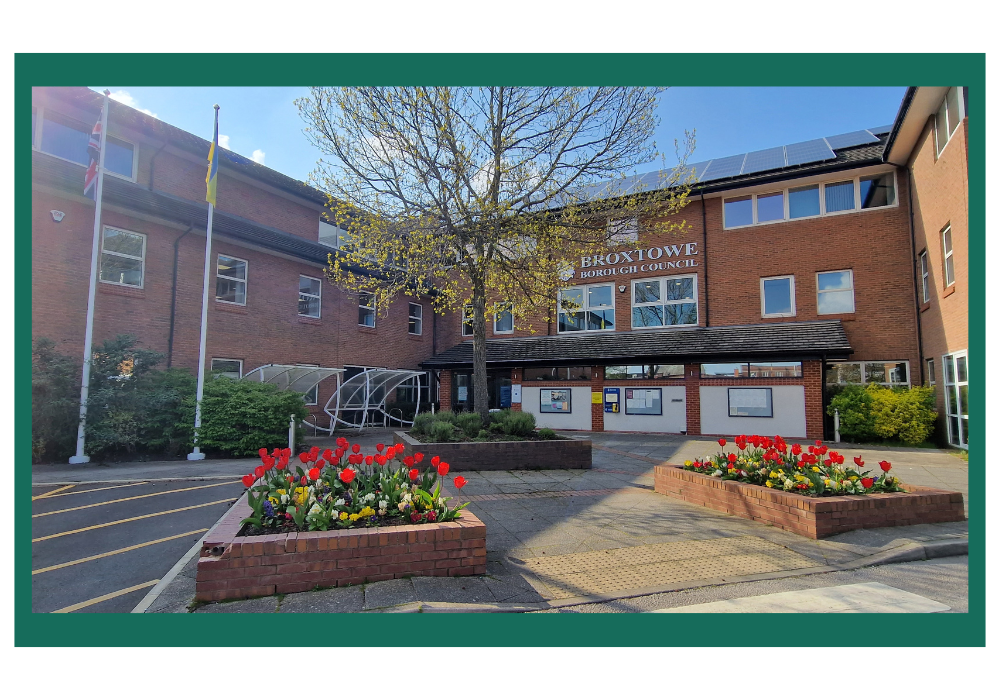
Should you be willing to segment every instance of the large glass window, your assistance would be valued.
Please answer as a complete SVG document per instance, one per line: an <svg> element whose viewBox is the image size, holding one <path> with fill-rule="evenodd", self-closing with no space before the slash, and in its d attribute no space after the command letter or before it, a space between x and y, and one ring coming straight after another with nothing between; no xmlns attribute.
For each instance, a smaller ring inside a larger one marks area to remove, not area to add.
<svg viewBox="0 0 1000 700"><path fill-rule="evenodd" d="M929 302L930 298L929 265L927 250L920 254L920 260L922 287L922 301L925 303Z"/></svg>
<svg viewBox="0 0 1000 700"><path fill-rule="evenodd" d="M842 211L855 210L854 187L854 180L850 181L826 184L824 188L826 212L831 213Z"/></svg>
<svg viewBox="0 0 1000 700"><path fill-rule="evenodd" d="M743 197L734 198L725 200L724 205L724 224L726 228L731 228L750 225L754 223L753 216L753 204L752 197L748 195Z"/></svg>
<svg viewBox="0 0 1000 700"><path fill-rule="evenodd" d="M812 185L804 187L794 188L789 190L789 217L793 219L820 215L819 185Z"/></svg>
<svg viewBox="0 0 1000 700"><path fill-rule="evenodd" d="M513 324L513 317L512 308L508 305L501 305L497 310L494 316L494 333L500 334L503 333L512 333L514 329Z"/></svg>
<svg viewBox="0 0 1000 700"><path fill-rule="evenodd" d="M409 334L418 335L422 335L422 305L420 304L409 302L409 309L408 330Z"/></svg>
<svg viewBox="0 0 1000 700"><path fill-rule="evenodd" d="M462 336L473 336L473 308L470 304L463 307L462 324Z"/></svg>
<svg viewBox="0 0 1000 700"><path fill-rule="evenodd" d="M632 328L692 325L698 325L696 275L687 275L648 280L633 281Z"/></svg>
<svg viewBox="0 0 1000 700"><path fill-rule="evenodd" d="M851 269L842 271L824 272L817 274L817 314L831 314L854 313L855 309L854 300L853 277Z"/></svg>
<svg viewBox="0 0 1000 700"><path fill-rule="evenodd" d="M963 351L941 357L944 370L946 409L949 443L964 448L968 448L968 378L967 351Z"/></svg>
<svg viewBox="0 0 1000 700"><path fill-rule="evenodd" d="M796 378L802 376L802 362L752 361L754 362L724 363L707 363L701 365L701 378L709 378L743 379L752 378Z"/></svg>
<svg viewBox="0 0 1000 700"><path fill-rule="evenodd" d="M860 178L860 194L861 208L865 209L889 206L895 204L895 179L893 173L884 174Z"/></svg>
<svg viewBox="0 0 1000 700"><path fill-rule="evenodd" d="M142 234L129 232L105 226L102 248L100 278L105 283L137 287L143 287L144 259L146 237Z"/></svg>
<svg viewBox="0 0 1000 700"><path fill-rule="evenodd" d="M890 387L910 387L909 366L908 361L866 361L864 362L852 362L830 363L826 364L826 384L831 387L845 385L875 383Z"/></svg>
<svg viewBox="0 0 1000 700"><path fill-rule="evenodd" d="M242 376L242 361L238 360L217 358L213 358L211 365L211 372L213 376L225 376L234 379L240 379Z"/></svg>
<svg viewBox="0 0 1000 700"><path fill-rule="evenodd" d="M614 330L615 324L614 298L613 294L614 286L610 284L573 287L561 291L559 299L558 327L559 333L568 332Z"/></svg>
<svg viewBox="0 0 1000 700"><path fill-rule="evenodd" d="M337 226L324 221L320 220L319 225L318 242L326 246L337 249L346 249L349 245L349 237L347 231Z"/></svg>
<svg viewBox="0 0 1000 700"><path fill-rule="evenodd" d="M358 324L361 326L375 328L375 312L376 302L374 293L370 292L358 292Z"/></svg>
<svg viewBox="0 0 1000 700"><path fill-rule="evenodd" d="M941 104L935 118L935 140L938 156L942 152L964 116L964 100L960 98L959 92L962 88L952 87Z"/></svg>
<svg viewBox="0 0 1000 700"><path fill-rule="evenodd" d="M762 317L790 317L795 315L795 297L794 276L781 276L761 279L761 289Z"/></svg>
<svg viewBox="0 0 1000 700"><path fill-rule="evenodd" d="M949 224L942 232L944 260L944 278L946 287L954 284L955 280L954 264L951 229Z"/></svg>
<svg viewBox="0 0 1000 700"><path fill-rule="evenodd" d="M756 206L757 222L762 223L784 219L784 192L778 192L776 193L756 196Z"/></svg>
<svg viewBox="0 0 1000 700"><path fill-rule="evenodd" d="M40 150L44 152L89 167L90 157L87 148L94 124L86 125L45 109L43 113ZM107 140L105 159L105 167L107 171L133 179L134 145L110 136Z"/></svg>
<svg viewBox="0 0 1000 700"><path fill-rule="evenodd" d="M572 367L528 367L523 370L523 381L527 382L534 381L589 381L591 378L591 372L592 368L589 366L574 366Z"/></svg>
<svg viewBox="0 0 1000 700"><path fill-rule="evenodd" d="M220 254L217 260L217 286L216 297L217 301L242 305L246 305L247 279L247 273L248 261Z"/></svg>
<svg viewBox="0 0 1000 700"><path fill-rule="evenodd" d="M645 365L605 366L605 380L639 379L643 380L654 379L684 378L684 365Z"/></svg>
<svg viewBox="0 0 1000 700"><path fill-rule="evenodd" d="M320 318L321 314L321 280L301 275L300 276L298 306L298 315L313 318Z"/></svg>

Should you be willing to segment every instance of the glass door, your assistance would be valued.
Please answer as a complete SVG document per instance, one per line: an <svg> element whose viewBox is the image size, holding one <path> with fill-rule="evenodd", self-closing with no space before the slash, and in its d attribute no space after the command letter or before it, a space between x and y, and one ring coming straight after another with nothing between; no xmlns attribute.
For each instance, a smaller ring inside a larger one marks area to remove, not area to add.
<svg viewBox="0 0 1000 700"><path fill-rule="evenodd" d="M948 427L949 443L967 449L968 445L968 379L967 350L943 356L945 387L946 421Z"/></svg>

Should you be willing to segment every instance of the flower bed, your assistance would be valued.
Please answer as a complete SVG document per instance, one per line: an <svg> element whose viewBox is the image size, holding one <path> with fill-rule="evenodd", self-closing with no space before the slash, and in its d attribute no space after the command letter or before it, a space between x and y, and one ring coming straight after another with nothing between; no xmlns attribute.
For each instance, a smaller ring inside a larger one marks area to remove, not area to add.
<svg viewBox="0 0 1000 700"><path fill-rule="evenodd" d="M532 469L590 469L592 465L592 444L590 439L570 438L562 440L530 441L422 443L410 434L397 430L396 435L404 446L406 455L413 456L419 452L432 452L455 464L454 470L471 471L502 471Z"/></svg>

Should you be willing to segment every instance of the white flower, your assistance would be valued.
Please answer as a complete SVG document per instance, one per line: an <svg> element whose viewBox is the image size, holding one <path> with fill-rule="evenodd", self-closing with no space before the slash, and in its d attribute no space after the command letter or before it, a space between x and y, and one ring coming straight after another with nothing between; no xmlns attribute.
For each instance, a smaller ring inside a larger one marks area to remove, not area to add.
<svg viewBox="0 0 1000 700"><path fill-rule="evenodd" d="M385 516L387 512L387 509L383 508L379 510L378 513L381 516Z"/></svg>
<svg viewBox="0 0 1000 700"><path fill-rule="evenodd" d="M322 510L318 504L314 504L310 510L308 511L308 515L315 515L321 512L321 510Z"/></svg>
<svg viewBox="0 0 1000 700"><path fill-rule="evenodd" d="M282 504L287 504L289 501L289 496L286 494L282 494L280 498Z"/></svg>
<svg viewBox="0 0 1000 700"><path fill-rule="evenodd" d="M784 485L786 489L790 489L794 487L794 483L791 479L787 479L784 481Z"/></svg>
<svg viewBox="0 0 1000 700"><path fill-rule="evenodd" d="M722 471L717 469L712 475L716 477L721 476L723 472Z"/></svg>
<svg viewBox="0 0 1000 700"><path fill-rule="evenodd" d="M381 501L380 499L378 504L380 510L384 510L387 509L388 505L388 500L382 499Z"/></svg>
<svg viewBox="0 0 1000 700"><path fill-rule="evenodd" d="M335 520L339 518L339 512L335 509L331 511L331 518Z"/></svg>
<svg viewBox="0 0 1000 700"><path fill-rule="evenodd" d="M337 499L334 503L335 506L341 506L345 504L345 500L341 498Z"/></svg>

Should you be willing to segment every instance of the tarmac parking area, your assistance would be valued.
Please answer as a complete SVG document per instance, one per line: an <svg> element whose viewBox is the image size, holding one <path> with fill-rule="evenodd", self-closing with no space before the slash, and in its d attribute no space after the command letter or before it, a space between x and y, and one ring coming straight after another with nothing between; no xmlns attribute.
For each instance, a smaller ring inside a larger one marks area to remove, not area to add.
<svg viewBox="0 0 1000 700"><path fill-rule="evenodd" d="M33 485L32 493L32 612L76 612L129 613L167 572L212 527L244 490L239 480L228 477L212 480L160 480L113 483L92 483Z"/></svg>

